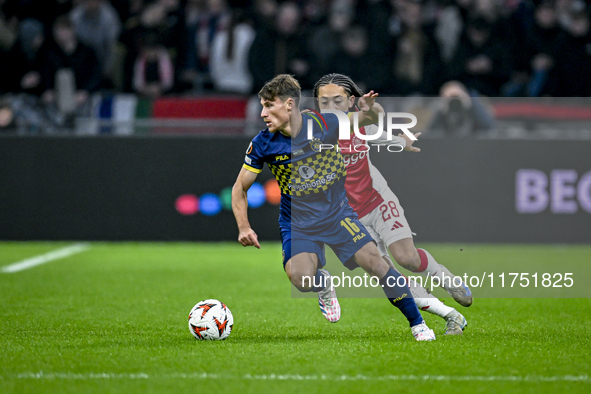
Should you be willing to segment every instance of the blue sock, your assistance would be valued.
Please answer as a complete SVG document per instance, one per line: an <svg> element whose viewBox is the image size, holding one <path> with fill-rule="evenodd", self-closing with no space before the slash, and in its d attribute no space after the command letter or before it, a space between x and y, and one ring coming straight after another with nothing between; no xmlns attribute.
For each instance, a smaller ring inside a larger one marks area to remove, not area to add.
<svg viewBox="0 0 591 394"><path fill-rule="evenodd" d="M319 292L323 290L326 286L327 285L326 281L326 277L317 269L315 276L313 277L312 286L312 292Z"/></svg>
<svg viewBox="0 0 591 394"><path fill-rule="evenodd" d="M389 301L402 312L409 322L411 327L423 323L423 319L417 307L406 280L402 275L390 267L385 276L380 279L380 284ZM397 281L398 279L398 283L404 283L404 286L398 286Z"/></svg>

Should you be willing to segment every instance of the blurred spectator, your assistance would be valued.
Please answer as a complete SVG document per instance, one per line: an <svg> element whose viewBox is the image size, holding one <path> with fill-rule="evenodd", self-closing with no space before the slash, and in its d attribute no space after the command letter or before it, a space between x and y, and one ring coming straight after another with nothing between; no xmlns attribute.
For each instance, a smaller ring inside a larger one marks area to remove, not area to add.
<svg viewBox="0 0 591 394"><path fill-rule="evenodd" d="M350 5L342 1L335 1L330 9L328 17L328 23L314 28L310 35L308 43L308 51L314 66L311 70L311 79L315 81L325 74L339 71L330 69L335 61L335 57L341 47L341 37L349 29L354 15ZM343 71L342 74L349 75L354 80L359 80Z"/></svg>
<svg viewBox="0 0 591 394"><path fill-rule="evenodd" d="M121 29L121 25L118 14L112 6L105 0L81 0L81 3L72 10L71 15L71 19L76 30L77 36L81 43L91 48L95 53L100 65L101 75L108 80L111 80L113 76L117 42Z"/></svg>
<svg viewBox="0 0 591 394"><path fill-rule="evenodd" d="M58 17L66 14L70 13L74 5L74 1L78 2L78 0L37 0L46 4L46 8L44 12L48 11L48 17L51 19L47 21L46 26L50 28ZM49 33L50 29L47 29L46 32Z"/></svg>
<svg viewBox="0 0 591 394"><path fill-rule="evenodd" d="M491 28L491 32L494 32L494 40L503 47L510 67L514 67L514 61L517 55L517 52L523 49L518 43L523 43L525 40L524 30L518 26L517 22L510 17L510 10L503 1L495 0L474 0L473 12L470 17L471 19L482 18L487 21Z"/></svg>
<svg viewBox="0 0 591 394"><path fill-rule="evenodd" d="M0 133L5 132L16 132L17 130L16 121L16 117L13 109L11 105L7 102L0 102Z"/></svg>
<svg viewBox="0 0 591 394"><path fill-rule="evenodd" d="M471 131L486 131L492 129L495 122L492 109L486 106L474 91L468 91L465 86L457 81L449 81L441 87L440 94L443 104L442 112L443 116L443 120L442 124L448 133L454 133L457 135L465 135Z"/></svg>
<svg viewBox="0 0 591 394"><path fill-rule="evenodd" d="M119 17L120 22L123 25L132 17L138 14L144 6L145 0L109 0L111 4L116 11Z"/></svg>
<svg viewBox="0 0 591 394"><path fill-rule="evenodd" d="M48 49L47 60L43 72L43 76L48 90L43 95L43 100L49 104L56 103L59 93L69 91L71 82L68 75L73 75L74 103L77 108L86 103L90 94L99 88L101 80L100 66L93 50L85 45L78 41L73 24L67 16L61 16L55 21L52 32L55 45ZM63 78L55 78L59 71ZM61 71L70 70L66 73Z"/></svg>
<svg viewBox="0 0 591 394"><path fill-rule="evenodd" d="M503 3L496 0L473 0L473 4L469 19L482 18L487 21L501 41L507 43L511 38L513 31L510 21L507 17L507 10L503 7Z"/></svg>
<svg viewBox="0 0 591 394"><path fill-rule="evenodd" d="M575 8L580 0L556 0L555 7L558 22L561 26L563 28L568 30L570 26L571 22L571 14L574 6Z"/></svg>
<svg viewBox="0 0 591 394"><path fill-rule="evenodd" d="M198 69L198 64L196 44L196 31L199 19L206 13L206 0L187 0L184 11L184 27L182 43L182 48L178 58L177 64L180 70L180 80L190 89L195 85L199 83L201 73Z"/></svg>
<svg viewBox="0 0 591 394"><path fill-rule="evenodd" d="M398 95L423 94L436 94L442 82L441 77L441 71L443 67L438 47L430 28L424 26L422 18L422 5L420 1L410 0L399 0L396 5L400 19L399 31L394 34L390 52L388 54L390 60L388 76L384 81L389 84L385 87L386 92Z"/></svg>
<svg viewBox="0 0 591 394"><path fill-rule="evenodd" d="M455 55L449 66L450 74L449 78L463 82L470 89L474 89L480 94L491 96L498 96L502 85L508 80L511 72L510 60L501 42L492 33L492 27L484 18L476 18L468 22L466 31Z"/></svg>
<svg viewBox="0 0 591 394"><path fill-rule="evenodd" d="M15 43L17 38L16 28L15 27L17 19L15 18L11 21L9 17L6 16L3 10L5 4L7 0L0 0L0 53L9 51Z"/></svg>
<svg viewBox="0 0 591 394"><path fill-rule="evenodd" d="M524 52L531 76L527 86L526 93L529 96L537 96L549 94L554 88L556 81L556 77L554 67L561 46L565 41L566 37L566 33L558 24L553 0L542 0L536 7L534 13L534 22L530 27L527 32Z"/></svg>
<svg viewBox="0 0 591 394"><path fill-rule="evenodd" d="M344 1L334 0L304 0L301 2L302 12L302 18L312 25L317 25L326 24L327 13L331 7L331 3L333 5L340 2L342 3ZM344 2L355 3L356 1L345 0Z"/></svg>
<svg viewBox="0 0 591 394"><path fill-rule="evenodd" d="M40 96L45 89L41 75L46 59L42 52L42 47L45 40L44 35L44 27L40 21L29 18L22 21L19 26L18 40L12 51L8 54L11 60L7 65L8 69L5 74L8 90L15 92L20 91Z"/></svg>
<svg viewBox="0 0 591 394"><path fill-rule="evenodd" d="M143 45L145 36L153 34L157 36L159 40L168 51L174 64L182 54L184 46L184 39L183 34L185 23L184 14L184 10L179 7L179 0L142 0L147 4L143 8L136 4L132 10L130 7L130 16L125 24L123 33L121 35L121 42L126 46L127 52L125 56L124 67L124 91L133 91L133 78L135 62L139 55Z"/></svg>
<svg viewBox="0 0 591 394"><path fill-rule="evenodd" d="M457 81L449 81L442 85L439 93L440 99L437 100L437 105L428 126L430 136L448 136L463 137L468 136L476 132L485 132L491 130L494 126L495 122L492 109L488 107L476 93L468 91L464 85Z"/></svg>
<svg viewBox="0 0 591 394"><path fill-rule="evenodd" d="M215 34L226 29L230 23L230 11L225 0L189 0L186 13L187 17L185 32L186 39L186 43L183 55L183 79L199 88L203 88L206 85L210 84L209 77L209 64L211 47Z"/></svg>
<svg viewBox="0 0 591 394"><path fill-rule="evenodd" d="M591 97L591 32L590 13L588 8L581 7L575 10L571 15L571 22L568 31L567 37L561 44L557 53L556 59L556 73L557 77L556 88L552 93L556 96L577 97Z"/></svg>
<svg viewBox="0 0 591 394"><path fill-rule="evenodd" d="M180 48L183 37L184 23L184 12L180 6L180 0L154 0L143 9L140 15L140 22L144 32L154 32L158 34L164 46L176 56Z"/></svg>
<svg viewBox="0 0 591 394"><path fill-rule="evenodd" d="M465 25L470 18L473 13L475 6L476 1L474 0L455 0L455 3L457 7L463 21Z"/></svg>
<svg viewBox="0 0 591 394"><path fill-rule="evenodd" d="M274 25L275 21L275 17L277 13L278 5L277 0L254 0L254 25L257 30L262 29L272 29Z"/></svg>
<svg viewBox="0 0 591 394"><path fill-rule="evenodd" d="M134 82L134 89L137 93L154 98L159 96L168 91L173 87L174 81L174 66L167 50L160 41L158 34L154 32L145 36L143 45L135 62L133 82Z"/></svg>
<svg viewBox="0 0 591 394"><path fill-rule="evenodd" d="M43 23L46 27L50 28L57 17L67 13L72 9L73 0L1 0L0 4L4 3L3 10L8 18L14 18L19 21L29 18L36 19Z"/></svg>
<svg viewBox="0 0 591 394"><path fill-rule="evenodd" d="M120 37L121 38L125 30L131 27L139 25L139 22L138 18L148 4L149 4L154 0L116 0L112 2L113 6L116 10L119 15L122 26L122 31Z"/></svg>
<svg viewBox="0 0 591 394"><path fill-rule="evenodd" d="M69 13L83 52L93 49L100 71L91 77L72 66L73 74L60 74L94 90L114 83L115 89L155 96L168 92L215 90L239 93L254 91L278 73L295 74L304 89L311 87L320 76L330 72L339 72L349 75L368 89L399 95L436 95L443 80L458 80L484 95L529 96L587 96L591 94L589 11L589 0L198 0L0 0L0 82L0 92L23 92L39 95L46 90L53 92L56 69L49 78L46 71L55 66L56 52L67 58L79 56L65 53L58 44L51 47L52 26L59 16ZM159 42L158 46L144 46L148 41ZM171 87L169 70L174 73ZM54 59L46 60L50 51Z"/></svg>
<svg viewBox="0 0 591 394"><path fill-rule="evenodd" d="M462 16L461 8L457 4L451 3L441 9L435 28L435 37L439 46L442 60L446 63L450 62L457 49L464 26L464 20Z"/></svg>
<svg viewBox="0 0 591 394"><path fill-rule="evenodd" d="M361 90L366 92L372 89L376 91L381 92L377 76L380 76L374 72L375 66L375 59L368 55L369 46L369 42L367 30L361 26L353 26L346 29L346 31L341 37L340 50L334 55L333 60L329 69L332 72L340 73L348 76L355 80Z"/></svg>
<svg viewBox="0 0 591 394"><path fill-rule="evenodd" d="M274 29L267 28L258 30L249 54L249 68L253 76L254 90L258 91L265 83L276 75L286 73L295 75L303 89L309 89L314 85L309 76L310 70L309 57L306 46L306 35L301 26L301 12L296 3L289 1L279 5Z"/></svg>
<svg viewBox="0 0 591 394"><path fill-rule="evenodd" d="M246 18L245 10L237 8L233 10L230 24L227 29L216 33L211 46L210 67L210 72L215 89L219 91L249 94L252 89L252 76L248 68L248 54L256 33Z"/></svg>

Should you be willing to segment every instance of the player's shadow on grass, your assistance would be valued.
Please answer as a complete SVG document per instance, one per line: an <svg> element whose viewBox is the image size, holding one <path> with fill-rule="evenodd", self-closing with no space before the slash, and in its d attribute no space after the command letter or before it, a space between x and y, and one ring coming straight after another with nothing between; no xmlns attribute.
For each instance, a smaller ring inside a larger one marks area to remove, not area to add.
<svg viewBox="0 0 591 394"><path fill-rule="evenodd" d="M320 337L311 335L300 335L279 337L277 336L263 336L255 338L244 336L238 336L240 335L230 337L225 340L217 341L202 341L192 338L186 338L186 341L190 342L209 343L223 343L246 344L252 345L253 344L285 343L302 342L314 342L318 341ZM322 338L323 342L327 340L327 338ZM337 340L337 338L333 338L333 339Z"/></svg>
<svg viewBox="0 0 591 394"><path fill-rule="evenodd" d="M379 332L367 330L358 331L352 327L350 330L335 331L324 333L316 331L307 333L287 332L275 334L260 334L256 336L244 335L237 333L226 340L229 341L242 344L263 343L281 343L304 342L310 342L310 343L331 341L340 342L352 340L357 340L361 338L368 341L377 342L390 342L394 339L408 334L406 331L402 332L395 330L391 332Z"/></svg>

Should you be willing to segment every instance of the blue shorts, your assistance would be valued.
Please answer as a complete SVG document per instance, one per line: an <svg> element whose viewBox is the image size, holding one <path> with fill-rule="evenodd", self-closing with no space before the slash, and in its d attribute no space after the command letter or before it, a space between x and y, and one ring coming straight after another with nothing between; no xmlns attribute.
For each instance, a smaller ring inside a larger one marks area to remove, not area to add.
<svg viewBox="0 0 591 394"><path fill-rule="evenodd" d="M328 226L322 229L296 229L289 227L280 227L283 246L283 267L291 258L291 257L304 252L317 254L319 261L319 268L323 267L326 263L325 252L325 245L329 245L344 266L352 270L358 267L354 259L354 254L366 244L374 241L367 230L356 216L343 216L341 221L337 219Z"/></svg>

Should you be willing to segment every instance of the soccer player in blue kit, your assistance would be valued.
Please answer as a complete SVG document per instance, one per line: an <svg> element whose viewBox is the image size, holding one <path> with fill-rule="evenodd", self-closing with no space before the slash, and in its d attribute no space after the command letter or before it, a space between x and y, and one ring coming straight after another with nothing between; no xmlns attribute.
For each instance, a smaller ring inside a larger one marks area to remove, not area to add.
<svg viewBox="0 0 591 394"><path fill-rule="evenodd" d="M301 91L299 83L291 75L281 74L266 83L258 93L263 107L261 115L268 128L259 133L248 146L244 163L232 191L232 208L237 222L239 233L238 241L244 246L253 246L260 248L257 235L250 225L247 213L247 192L266 163L279 183L281 194L279 223L283 246L283 262L285 271L292 284L301 292L313 291L318 293L320 309L329 322L337 322L340 317L340 306L330 282L328 272L322 269L325 264L324 245L328 244L346 267L352 269L359 266L372 276L377 278L388 300L402 312L409 322L413 336L419 341L435 340L435 334L427 327L415 303L405 278L384 261L375 243L347 201L345 187L346 172L343 157L336 149L322 149L323 145L338 146L339 123L336 114L300 113L299 106ZM373 108L376 94L371 91L360 100L359 126L377 122L377 114ZM305 277L314 279L306 281Z"/></svg>

